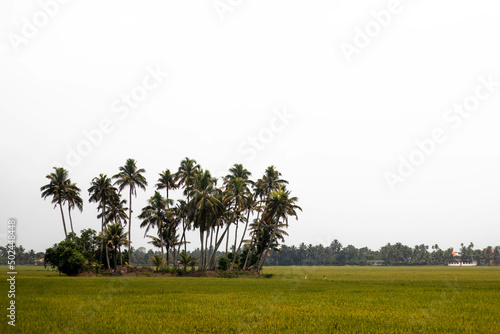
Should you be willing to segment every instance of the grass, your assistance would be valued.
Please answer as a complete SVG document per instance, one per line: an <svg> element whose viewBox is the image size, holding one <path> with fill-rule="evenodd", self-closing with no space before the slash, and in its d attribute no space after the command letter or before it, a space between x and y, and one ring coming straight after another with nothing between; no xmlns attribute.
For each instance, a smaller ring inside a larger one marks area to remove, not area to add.
<svg viewBox="0 0 500 334"><path fill-rule="evenodd" d="M40 267L19 267L16 284L16 333L197 333L201 332L224 333L266 333L283 332L294 333L329 332L352 333L497 333L500 323L500 267L267 267L264 272L269 278L242 278L232 279L208 277L66 277ZM10 329L5 318L0 328L3 334ZM2 305L7 305L6 293L3 293ZM6 268L2 267L1 272L5 277Z"/></svg>

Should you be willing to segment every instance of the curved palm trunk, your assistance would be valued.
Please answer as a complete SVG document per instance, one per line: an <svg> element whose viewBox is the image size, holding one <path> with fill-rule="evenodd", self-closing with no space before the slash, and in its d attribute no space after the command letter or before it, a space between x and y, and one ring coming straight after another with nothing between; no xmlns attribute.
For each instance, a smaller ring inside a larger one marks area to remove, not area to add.
<svg viewBox="0 0 500 334"><path fill-rule="evenodd" d="M233 258L233 262L232 266L233 266L234 262L234 260L239 253L247 230L248 226L250 211L250 209L247 214L247 220L246 222L244 231L237 249L236 248L236 239L235 242L235 255ZM232 267L230 268L233 269Z"/></svg>
<svg viewBox="0 0 500 334"><path fill-rule="evenodd" d="M69 204L68 205L68 213L70 221L71 230L73 235L72 235L74 243L77 244L76 235L73 228L71 213L71 208Z"/></svg>
<svg viewBox="0 0 500 334"><path fill-rule="evenodd" d="M66 240L67 238L67 231L66 227L65 220L62 207L61 201L59 201L60 212L61 212L63 224L65 236Z"/></svg>
<svg viewBox="0 0 500 334"><path fill-rule="evenodd" d="M132 266L132 262L131 245L131 228L132 210L132 189L130 186L129 199L129 235L128 233L129 238L128 242L129 260L129 265Z"/></svg>
<svg viewBox="0 0 500 334"><path fill-rule="evenodd" d="M230 224L229 223L218 241L216 241L216 244L213 251L211 261L210 260L211 265L210 265L212 270L215 269L215 259L217 251L219 247L222 243L226 234L228 232Z"/></svg>

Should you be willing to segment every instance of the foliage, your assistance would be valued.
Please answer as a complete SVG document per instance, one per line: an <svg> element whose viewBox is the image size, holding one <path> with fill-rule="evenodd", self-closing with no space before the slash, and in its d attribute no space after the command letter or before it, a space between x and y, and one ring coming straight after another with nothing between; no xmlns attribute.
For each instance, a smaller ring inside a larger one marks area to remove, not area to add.
<svg viewBox="0 0 500 334"><path fill-rule="evenodd" d="M45 253L45 261L50 264L57 267L58 271L67 275L72 276L76 275L81 272L84 268L86 261L87 261L84 256L81 252L81 247L78 247L73 241L69 240L64 240L57 245L57 247L47 249Z"/></svg>
<svg viewBox="0 0 500 334"><path fill-rule="evenodd" d="M224 257L220 257L218 261L218 269L222 271L226 271L229 267L231 263L231 260L228 258Z"/></svg>

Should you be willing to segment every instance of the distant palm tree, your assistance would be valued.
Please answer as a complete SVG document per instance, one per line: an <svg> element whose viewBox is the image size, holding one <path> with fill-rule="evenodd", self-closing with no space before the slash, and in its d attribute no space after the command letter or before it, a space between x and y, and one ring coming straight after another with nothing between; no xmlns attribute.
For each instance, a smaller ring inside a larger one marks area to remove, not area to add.
<svg viewBox="0 0 500 334"><path fill-rule="evenodd" d="M136 161L133 159L127 159L127 160L124 166L119 167L119 173L113 176L113 179L116 179L115 184L117 185L120 192L126 187L129 187L129 240L128 244L129 258L130 263L131 261L131 230L132 208L132 195L137 196L136 188L139 188L145 191L148 184L143 174L146 171L143 169L138 169L136 165Z"/></svg>
<svg viewBox="0 0 500 334"><path fill-rule="evenodd" d="M154 255L153 257L149 259L156 267L156 272L159 272L159 268L165 263L165 259L164 258L159 256L160 255Z"/></svg>
<svg viewBox="0 0 500 334"><path fill-rule="evenodd" d="M46 178L50 180L48 184L41 187L40 189L42 193L41 195L43 199L45 199L50 196L52 196L52 204L54 204L54 209L57 205L59 206L62 218L64 231L66 239L68 237L62 205L65 200L65 197L69 187L70 187L71 183L70 179L68 177L68 171L61 167L53 167L55 171L47 175Z"/></svg>
<svg viewBox="0 0 500 334"><path fill-rule="evenodd" d="M79 194L80 194L80 188L77 187L75 183L71 183L73 184L70 184L65 194L65 198L64 199L65 201L68 205L68 212L73 239L74 242L77 243L76 236L73 226L72 221L71 210L77 207L81 213L83 210L83 201Z"/></svg>
<svg viewBox="0 0 500 334"><path fill-rule="evenodd" d="M193 260L195 263L196 259L195 258L189 255L184 251L181 253L180 254L180 263L183 267L184 272L185 274L187 270L187 266L192 265Z"/></svg>

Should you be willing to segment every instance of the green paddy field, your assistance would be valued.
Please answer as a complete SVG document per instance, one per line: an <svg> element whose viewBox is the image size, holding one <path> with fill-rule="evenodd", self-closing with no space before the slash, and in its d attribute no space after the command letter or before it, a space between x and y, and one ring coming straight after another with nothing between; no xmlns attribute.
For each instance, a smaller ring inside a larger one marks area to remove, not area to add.
<svg viewBox="0 0 500 334"><path fill-rule="evenodd" d="M4 314L0 332L33 333L274 333L278 332L293 333L500 333L500 267L264 267L264 274L274 274L271 278L170 277L66 277L42 267L19 267L16 282L16 327L7 325L8 290L6 267L1 268L5 288L1 300Z"/></svg>

